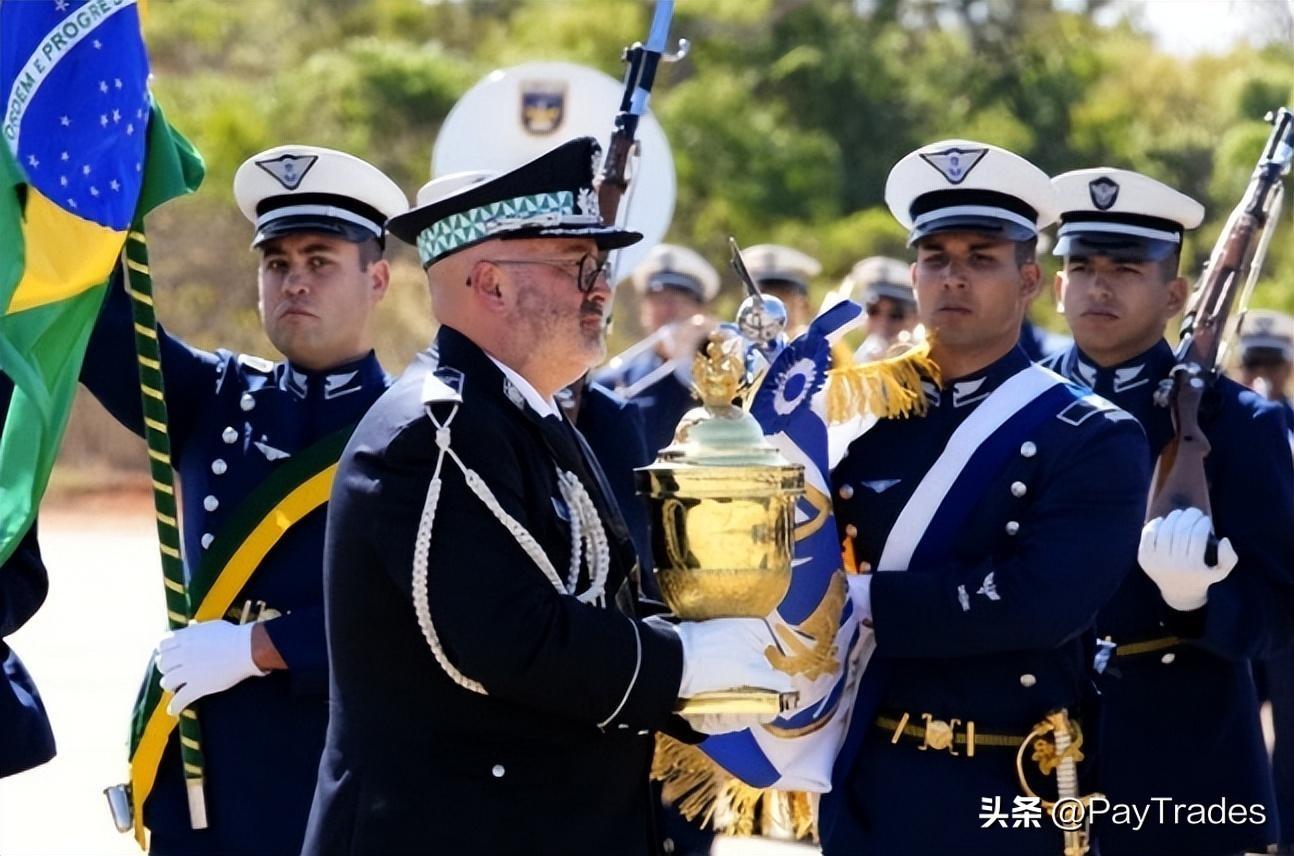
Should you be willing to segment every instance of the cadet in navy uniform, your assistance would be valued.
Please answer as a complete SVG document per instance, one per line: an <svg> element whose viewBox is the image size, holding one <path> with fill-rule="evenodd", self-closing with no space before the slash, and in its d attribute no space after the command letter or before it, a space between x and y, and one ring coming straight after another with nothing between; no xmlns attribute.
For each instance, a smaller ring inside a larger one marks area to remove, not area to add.
<svg viewBox="0 0 1294 856"><path fill-rule="evenodd" d="M241 211L256 225L252 246L259 251L260 312L266 333L286 361L195 349L159 329L173 463L182 487L184 558L189 579L205 568L204 555L227 553L247 536L251 527L288 492L336 461L348 432L390 383L372 351L371 315L389 285L389 265L382 259L385 217L408 206L403 192L380 171L358 158L328 149L291 144L264 152L242 163L233 189ZM326 726L327 667L322 606L324 512L317 507L287 527L239 592L225 619L195 623L162 638L157 659L162 688L176 693L167 711L173 715L198 700L205 756L208 830L191 830L176 735L172 733L150 794L140 795L153 853L292 853L301 846ZM120 422L139 434L143 426L128 297L116 283L100 315L85 359L82 381Z"/></svg>
<svg viewBox="0 0 1294 856"><path fill-rule="evenodd" d="M718 273L701 255L685 247L663 244L653 248L646 259L636 267L631 276L632 285L639 296L640 322L646 333L658 338L653 346L623 363L616 361L595 373L595 381L610 388L639 406L642 412L647 450L652 460L660 450L673 442L675 431L684 414L697 405L692 389L692 357L714 322L705 317L706 307L718 293L720 284Z"/></svg>
<svg viewBox="0 0 1294 856"><path fill-rule="evenodd" d="M1211 449L1205 461L1213 520L1192 508L1147 522L1139 551L1124 551L1121 562L1132 568L1116 596L1099 614L1096 629L1103 648L1096 661L1101 692L1099 786L1111 802L1142 803L1161 796L1181 804L1242 806L1241 818L1229 813L1222 823L1216 808L1206 824L1153 811L1139 831L1131 824L1097 823L1102 854L1223 854L1262 849L1277 837L1272 788L1249 662L1289 643L1294 627L1294 489L1294 472L1281 409L1224 377L1206 399L1200 421ZM1157 456L1174 433L1170 412L1153 401L1155 391L1176 361L1163 336L1164 325L1182 309L1189 286L1177 273L1182 234L1202 221L1204 210L1199 203L1144 175L1102 167L1066 173L1054 179L1063 210L1055 252L1065 260L1054 285L1077 344L1053 360L1056 369L1135 415L1147 432L1151 454ZM1217 567L1204 563L1205 541L1213 529L1219 538Z"/></svg>
<svg viewBox="0 0 1294 856"><path fill-rule="evenodd" d="M920 418L884 419L850 443L831 477L838 532L864 573L850 577L850 592L865 624L873 627L875 648L854 704L850 728L821 811L823 849L827 856L912 853L1036 854L1061 852L1061 834L1045 815L1035 824L1013 822L1017 749L1042 718L1061 708L1077 721L1088 678L1085 635L1097 610L1121 582L1140 530L1149 474L1143 432L1128 415L1030 362L1017 343L1021 318L1040 285L1035 253L1036 232L1055 218L1056 198L1046 175L1020 156L983 143L950 139L906 155L889 174L885 199L917 250L912 272L921 320L932 335L931 357L943 379L923 384L929 410ZM1033 789L1054 799L1055 787L1025 755Z"/></svg>
<svg viewBox="0 0 1294 856"><path fill-rule="evenodd" d="M673 625L636 620L629 580L634 552L595 459L554 402L554 395L602 359L609 293L601 253L641 238L601 220L592 183L600 149L592 138L578 138L487 182L439 178L418 193L419 206L387 223L392 234L419 247L440 328L434 344L366 415L344 454L329 511L325 596L331 672L330 723L304 853L647 854L655 848L654 809L648 783L654 729L682 723L671 714L679 696L744 685L791 687L791 679L771 668L764 652L773 639L761 619L725 619ZM751 718L694 723L708 732L745 727Z"/></svg>
<svg viewBox="0 0 1294 856"><path fill-rule="evenodd" d="M1287 394L1291 370L1294 366L1294 318L1276 311L1251 309L1246 312L1239 331L1237 380L1280 406L1285 413L1294 447L1294 406ZM1260 698L1270 701L1275 741L1272 753L1272 768L1280 825L1280 843L1287 851L1294 842L1294 652L1287 651L1272 657L1253 661L1254 674ZM1254 459L1249 465L1255 468L1265 467L1267 462Z"/></svg>
<svg viewBox="0 0 1294 856"><path fill-rule="evenodd" d="M908 263L892 258L873 256L861 260L855 264L838 290L841 296L856 300L864 306L867 318L864 330L865 338L855 354L856 359L867 361L885 358L894 345L912 341L912 335L918 324L916 299L911 282Z"/></svg>
<svg viewBox="0 0 1294 856"><path fill-rule="evenodd" d="M48 591L48 579L37 541L35 522L22 538L12 555L0 567L0 777L16 774L50 760L55 755L55 744L48 717L36 687L17 654L3 641L31 619L44 601ZM13 383L0 372L0 427L5 424Z"/></svg>
<svg viewBox="0 0 1294 856"><path fill-rule="evenodd" d="M1288 394L1288 386L1294 363L1294 318L1280 312L1250 309L1246 312L1239 333L1238 359L1239 363L1237 379L1244 385L1260 393L1268 400L1278 404L1285 413L1290 428L1294 431L1294 406Z"/></svg>
<svg viewBox="0 0 1294 856"><path fill-rule="evenodd" d="M790 247L774 244L760 244L742 249L742 257L749 273L761 290L782 300L787 309L786 333L792 338L804 331L814 314L809 301L809 282L822 271L820 262L807 254Z"/></svg>

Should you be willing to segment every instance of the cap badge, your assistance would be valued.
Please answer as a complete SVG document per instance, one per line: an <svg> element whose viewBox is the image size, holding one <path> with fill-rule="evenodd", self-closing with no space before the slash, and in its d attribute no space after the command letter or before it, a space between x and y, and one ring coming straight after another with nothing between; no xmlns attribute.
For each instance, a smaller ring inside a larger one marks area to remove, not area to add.
<svg viewBox="0 0 1294 856"><path fill-rule="evenodd" d="M262 161L255 161L256 165L272 176L288 191L293 191L297 189L306 175L319 158L315 155L299 155L285 154L276 158Z"/></svg>
<svg viewBox="0 0 1294 856"><path fill-rule="evenodd" d="M1102 176L1089 182L1089 193L1093 203L1098 210L1108 210L1115 204L1120 190L1118 183L1106 176Z"/></svg>
<svg viewBox="0 0 1294 856"><path fill-rule="evenodd" d="M950 148L941 151L928 153L920 153L920 157L938 171L952 184L960 184L989 151L985 148Z"/></svg>
<svg viewBox="0 0 1294 856"><path fill-rule="evenodd" d="M597 193L590 187L585 187L580 190L577 200L577 213L594 217L601 221L600 207Z"/></svg>
<svg viewBox="0 0 1294 856"><path fill-rule="evenodd" d="M544 136L555 132L563 124L566 93L566 83L559 81L522 81L521 86L521 123L526 132L535 136Z"/></svg>

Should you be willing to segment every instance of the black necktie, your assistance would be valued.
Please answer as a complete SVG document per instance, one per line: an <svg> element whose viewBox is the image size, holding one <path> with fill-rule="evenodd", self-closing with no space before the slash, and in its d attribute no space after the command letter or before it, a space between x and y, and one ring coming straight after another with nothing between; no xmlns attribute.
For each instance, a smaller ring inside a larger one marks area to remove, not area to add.
<svg viewBox="0 0 1294 856"><path fill-rule="evenodd" d="M539 420L545 439L561 468L571 471L582 483L597 507L605 525L618 534L627 532L618 509L610 498L612 495L603 475L590 454L586 456L583 444L577 436L574 428L568 421L557 416L548 416Z"/></svg>
<svg viewBox="0 0 1294 856"><path fill-rule="evenodd" d="M567 424L561 417L554 415L542 417L540 424L543 435L559 465L564 469L575 471L577 475L584 476L583 460L578 445Z"/></svg>

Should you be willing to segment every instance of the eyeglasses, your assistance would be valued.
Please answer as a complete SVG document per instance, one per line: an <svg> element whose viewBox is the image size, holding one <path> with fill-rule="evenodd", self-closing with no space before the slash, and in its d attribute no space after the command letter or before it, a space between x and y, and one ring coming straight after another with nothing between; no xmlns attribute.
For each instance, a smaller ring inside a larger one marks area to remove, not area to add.
<svg viewBox="0 0 1294 856"><path fill-rule="evenodd" d="M538 264L566 271L575 270L575 280L577 287L582 294L587 294L592 291L600 277L609 277L610 271L609 262L598 254L586 253L578 259L485 259L490 263L500 265L527 265Z"/></svg>
<svg viewBox="0 0 1294 856"><path fill-rule="evenodd" d="M867 306L866 313L869 318L873 318L882 315L892 321L905 321L909 314L901 310L892 310L888 312L883 312L881 308L877 306Z"/></svg>

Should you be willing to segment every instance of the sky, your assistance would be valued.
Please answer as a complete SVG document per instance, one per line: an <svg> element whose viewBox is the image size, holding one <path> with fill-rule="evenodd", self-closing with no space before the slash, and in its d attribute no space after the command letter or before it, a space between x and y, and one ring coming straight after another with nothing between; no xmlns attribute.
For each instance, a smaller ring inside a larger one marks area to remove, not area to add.
<svg viewBox="0 0 1294 856"><path fill-rule="evenodd" d="M1258 43L1275 40L1290 40L1290 0L1123 0L1119 7L1140 18L1163 50L1180 55L1221 52L1238 42L1247 41Z"/></svg>

